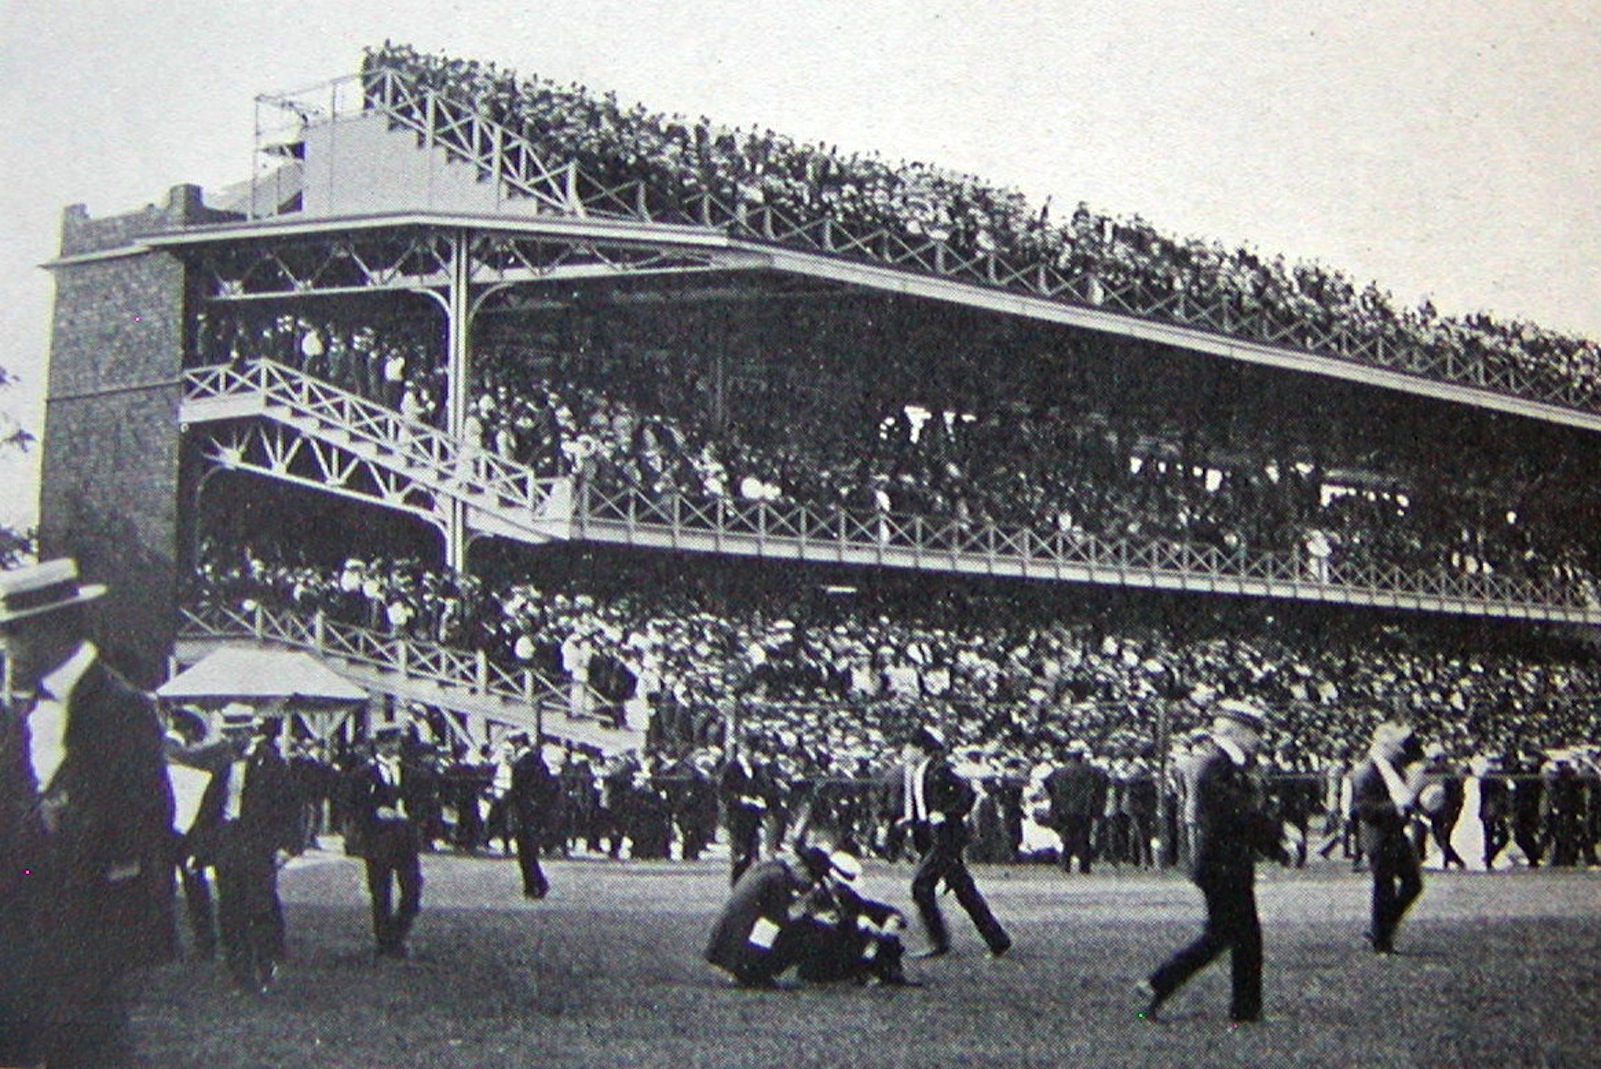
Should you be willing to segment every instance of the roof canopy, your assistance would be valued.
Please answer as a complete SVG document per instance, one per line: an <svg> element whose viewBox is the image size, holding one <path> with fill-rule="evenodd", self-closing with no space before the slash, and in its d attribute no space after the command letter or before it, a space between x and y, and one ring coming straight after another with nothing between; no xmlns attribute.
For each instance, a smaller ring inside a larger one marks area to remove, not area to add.
<svg viewBox="0 0 1601 1069"><path fill-rule="evenodd" d="M352 684L307 653L281 650L223 648L215 651L159 688L156 693L163 699L205 702L291 700L352 703L367 700L367 692Z"/></svg>

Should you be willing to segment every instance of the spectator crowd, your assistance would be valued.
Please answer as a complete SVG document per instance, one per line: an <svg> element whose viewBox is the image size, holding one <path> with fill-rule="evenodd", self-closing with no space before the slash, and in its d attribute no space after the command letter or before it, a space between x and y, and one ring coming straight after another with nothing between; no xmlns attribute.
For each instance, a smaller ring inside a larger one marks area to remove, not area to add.
<svg viewBox="0 0 1601 1069"><path fill-rule="evenodd" d="M990 525L1040 536L1193 547L1215 551L1237 563L1268 553L1291 558L1307 580L1362 584L1383 570L1522 581L1532 584L1528 597L1573 605L1601 602L1588 559L1565 527L1533 522L1518 508L1523 474L1500 472L1501 485L1468 476L1441 479L1438 472L1391 458L1382 479L1362 480L1330 472L1334 465L1308 462L1296 443L1223 460L1201 432L1182 442L1152 434L1148 418L1063 400L1039 410L933 411L903 402L822 426L778 398L721 423L683 387L646 371L631 381L621 361L593 379L526 374L513 360L485 360L467 429L468 445L532 467L543 476L570 476L603 495L640 494L657 504L677 500L703 508L721 502L804 506L828 515L843 508L882 540L921 517L969 532Z"/></svg>
<svg viewBox="0 0 1601 1069"><path fill-rule="evenodd" d="M823 144L804 144L768 129L730 127L709 119L656 113L639 104L624 107L613 94L516 74L487 63L423 54L408 46L388 42L367 52L362 65L372 105L408 106L407 100L384 100L380 70L438 95L526 140L554 166L572 162L601 190L641 185L653 217L699 222L702 198L711 198L737 219L766 208L797 224L826 219L871 248L870 236L883 233L913 248L936 242L960 262L995 256L1028 279L1047 269L1069 281L1068 293L1080 300L1184 320L1180 307L1213 309L1212 325L1269 339L1284 337L1331 356L1401 367L1411 371L1595 411L1601 379L1601 351L1593 341L1485 313L1443 316L1428 302L1406 309L1375 284L1364 285L1327 266L1165 234L1139 216L1117 218L1080 205L1062 223L1052 219L1049 200L1037 210L1019 192L922 162L893 164L873 154L851 153ZM615 196L611 211L638 212L633 196Z"/></svg>
<svg viewBox="0 0 1601 1069"><path fill-rule="evenodd" d="M327 567L256 549L213 547L200 570L194 600L234 608L256 604L314 614L422 642L481 650L498 665L529 667L570 686L574 711L649 730L662 751L721 742L734 719L772 732L803 772L878 758L912 716L944 709L955 744L1003 766L1084 738L1100 751L1149 756L1162 708L1177 731L1194 708L1222 695L1247 697L1278 710L1291 763L1334 757L1382 716L1403 716L1459 753L1573 746L1596 738L1601 672L1592 652L1550 635L1486 646L1417 628L1318 613L1300 620L1242 607L1218 606L1173 618L1131 611L1106 616L1034 594L902 590L862 591L826 601L780 590L719 609L694 575L673 583L639 580L600 590L557 579L541 586L517 576L485 579L436 572L414 561L357 560Z"/></svg>

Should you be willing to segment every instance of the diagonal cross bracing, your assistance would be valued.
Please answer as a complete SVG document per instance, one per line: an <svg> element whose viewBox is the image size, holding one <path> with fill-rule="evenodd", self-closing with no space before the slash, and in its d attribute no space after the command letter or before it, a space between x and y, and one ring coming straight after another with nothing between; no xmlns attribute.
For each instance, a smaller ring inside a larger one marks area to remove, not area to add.
<svg viewBox="0 0 1601 1069"><path fill-rule="evenodd" d="M351 469L372 482L366 498L438 520L439 500L450 497L469 505L469 522L482 532L529 542L569 538L685 551L1330 602L1440 613L1588 624L1601 623L1601 602L1585 587L1501 576L1332 562L1320 578L1295 554L1231 551L1196 543L1102 538L1085 534L930 517L817 508L791 502L655 500L634 489L609 495L585 486L574 493L571 479L538 479L528 469L283 366L260 360L245 367L198 368L186 374L184 421L234 420L254 414L361 461ZM322 477L331 491L360 495L360 489L331 483L341 469L316 449L306 452L320 465L309 474L265 461L250 469L310 486ZM244 467L256 440L248 436L211 449L213 462ZM287 459L287 441L261 434Z"/></svg>
<svg viewBox="0 0 1601 1069"><path fill-rule="evenodd" d="M596 746L610 753L637 748L643 744L643 731L614 728L573 709L575 697L592 709L600 706L599 696L586 687L576 694L571 680L551 678L529 668L508 669L492 664L479 653L379 632L326 619L320 614L256 606L249 610L204 606L181 610L179 629L180 654L192 655L220 644L267 645L305 650L316 654L358 685L408 701L418 701L460 715L482 719L576 743Z"/></svg>

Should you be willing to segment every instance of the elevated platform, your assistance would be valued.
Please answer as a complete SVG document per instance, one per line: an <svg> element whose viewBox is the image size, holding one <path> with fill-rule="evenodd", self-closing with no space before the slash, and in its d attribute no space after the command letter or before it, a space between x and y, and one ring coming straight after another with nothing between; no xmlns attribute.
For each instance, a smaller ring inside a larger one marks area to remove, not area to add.
<svg viewBox="0 0 1601 1069"><path fill-rule="evenodd" d="M380 290L443 291L452 282L489 288L530 281L661 272L762 270L877 292L907 294L1181 348L1226 359L1353 382L1592 431L1601 431L1601 398L1561 377L1501 366L1468 355L1431 353L1403 340L1239 310L1222 298L1067 272L1051 264L1016 262L996 253L963 253L940 239L850 227L830 217L794 218L769 205L724 202L710 195L657 190L641 179L613 185L600 182L573 163L547 160L525 139L480 115L471 105L410 83L388 70L334 81L302 94L261 98L298 116L292 147L306 158L262 171L271 191L233 197L239 204L283 206L240 221L131 233L120 247L61 257L45 265L53 268L163 248L182 255L199 270L203 299L233 301ZM452 265L451 244L460 240L466 262Z"/></svg>
<svg viewBox="0 0 1601 1069"><path fill-rule="evenodd" d="M369 691L435 706L464 720L470 736L476 736L471 727L493 723L615 753L643 747L644 727L617 729L573 712L573 701L594 701L593 693L575 693L570 685L527 669L508 670L490 663L482 654L419 642L284 610L244 611L207 607L182 610L175 656L182 665L194 664L214 649L227 645L312 651L344 677Z"/></svg>
<svg viewBox="0 0 1601 1069"><path fill-rule="evenodd" d="M700 553L1201 592L1532 621L1594 625L1601 622L1601 606L1580 590L1499 576L1410 571L1391 566L1331 564L1325 577L1314 579L1306 562L1290 554L1229 552L1199 544L1115 539L929 517L819 509L788 502L653 500L637 490L606 494L565 479L538 479L531 471L281 365L259 360L243 367L203 368L187 373L182 421L222 430L201 429L203 454L215 465L264 475L414 513L447 529L451 508L461 508L472 531L526 541L581 540ZM237 426L242 413L260 416Z"/></svg>

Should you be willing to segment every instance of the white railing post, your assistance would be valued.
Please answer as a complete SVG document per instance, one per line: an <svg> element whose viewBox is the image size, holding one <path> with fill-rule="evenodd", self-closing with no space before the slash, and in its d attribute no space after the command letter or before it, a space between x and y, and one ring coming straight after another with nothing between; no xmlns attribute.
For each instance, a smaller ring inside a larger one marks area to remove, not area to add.
<svg viewBox="0 0 1601 1069"><path fill-rule="evenodd" d="M475 686L478 693L485 695L488 691L488 664L487 655L484 650L480 649L474 651Z"/></svg>
<svg viewBox="0 0 1601 1069"><path fill-rule="evenodd" d="M319 609L314 613L312 630L315 647L319 652L325 650L326 619L324 610Z"/></svg>

